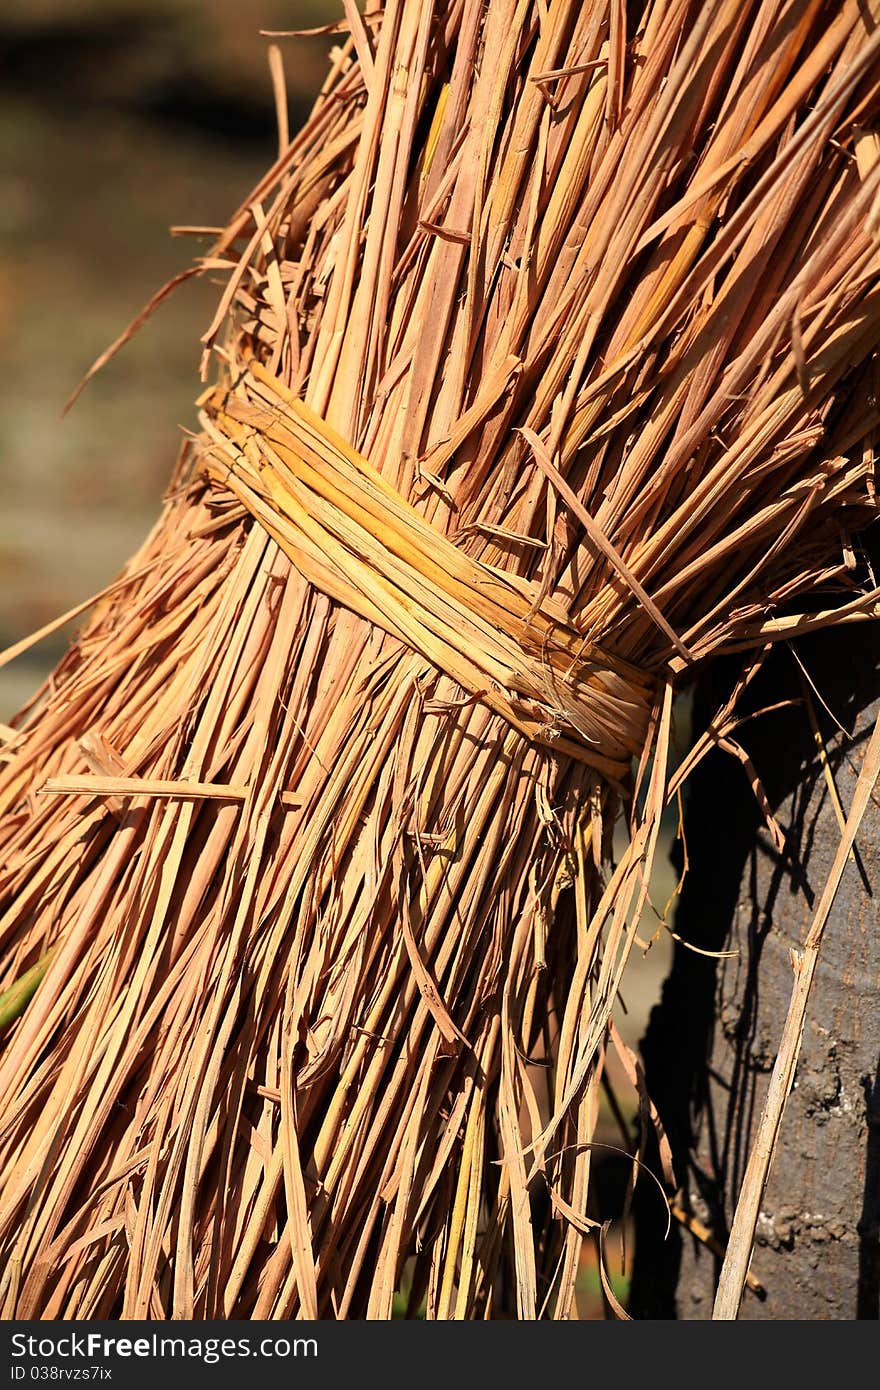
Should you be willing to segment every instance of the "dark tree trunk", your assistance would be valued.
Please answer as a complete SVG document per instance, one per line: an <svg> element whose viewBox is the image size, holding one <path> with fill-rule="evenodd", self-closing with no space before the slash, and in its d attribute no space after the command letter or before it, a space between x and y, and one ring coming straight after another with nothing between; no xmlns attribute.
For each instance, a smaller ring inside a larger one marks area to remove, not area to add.
<svg viewBox="0 0 880 1390"><path fill-rule="evenodd" d="M684 820L691 869L680 903L676 926L683 938L706 951L734 950L732 959L707 958L680 946L643 1044L648 1083L671 1137L684 1206L724 1244L778 1044L793 982L788 948L801 942L840 839L840 827L819 759L795 657L785 649L775 653L751 698L755 707L792 697L798 705L759 717L735 735L747 748L788 841L783 856L774 850L741 765L727 754L712 754L693 779ZM880 815L876 792L858 836L859 862L848 865L824 939L798 1068L758 1226L752 1272L767 1290L764 1299L747 1290L740 1316L751 1319L876 1319L880 1314ZM800 644L798 652L823 698L850 736L842 736L814 694L812 699L844 810L849 806L864 749L880 704L880 634L870 623ZM710 1318L720 1261L679 1224L664 1244L655 1202L647 1192L638 1204L637 1253L631 1303L636 1317ZM733 671L718 670L696 695L695 724L703 727L731 686Z"/></svg>

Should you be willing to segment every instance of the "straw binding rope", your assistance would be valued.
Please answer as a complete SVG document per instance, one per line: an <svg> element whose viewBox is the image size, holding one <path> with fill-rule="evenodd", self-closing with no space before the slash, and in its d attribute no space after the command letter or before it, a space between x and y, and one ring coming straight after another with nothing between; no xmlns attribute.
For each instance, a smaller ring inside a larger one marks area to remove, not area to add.
<svg viewBox="0 0 880 1390"><path fill-rule="evenodd" d="M600 648L571 623L560 603L540 596L536 585L464 555L315 412L253 359L230 387L215 387L202 398L202 422L211 442L203 461L208 476L234 494L314 586L388 632L458 682L472 696L499 713L522 735L580 760L617 783L627 775L632 758L641 752L656 694L656 682L633 665Z"/></svg>

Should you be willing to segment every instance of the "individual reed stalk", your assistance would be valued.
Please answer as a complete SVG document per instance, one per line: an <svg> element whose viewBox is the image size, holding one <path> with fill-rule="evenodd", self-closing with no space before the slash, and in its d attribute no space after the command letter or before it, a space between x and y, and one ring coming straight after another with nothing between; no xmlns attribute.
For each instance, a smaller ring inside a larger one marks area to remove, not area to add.
<svg viewBox="0 0 880 1390"><path fill-rule="evenodd" d="M593 1143L608 1048L636 1075L610 1017L646 897L662 809L702 749L669 770L672 693L712 653L747 651L746 682L767 645L824 623L873 617L880 595L849 537L873 515L880 299L877 0L491 0L389 0L383 12L344 5L348 29L310 118L288 141L280 56L272 57L282 134L279 157L196 268L226 278L206 349L201 434L186 442L157 527L92 612L59 668L5 736L0 782L5 1023L0 1060L0 1296L5 1315L26 1318L390 1317L401 1289L408 1312L433 1318L572 1317L582 1240L611 1218L591 1197ZM710 733L735 751L736 689ZM611 831L622 813L631 834L614 865Z"/></svg>

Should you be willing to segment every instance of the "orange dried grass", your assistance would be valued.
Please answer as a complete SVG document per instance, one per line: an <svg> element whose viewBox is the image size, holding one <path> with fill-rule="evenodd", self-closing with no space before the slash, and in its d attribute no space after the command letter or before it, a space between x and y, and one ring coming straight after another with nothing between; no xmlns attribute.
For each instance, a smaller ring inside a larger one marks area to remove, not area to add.
<svg viewBox="0 0 880 1390"><path fill-rule="evenodd" d="M0 1292L7 1317L388 1317L401 1280L430 1317L572 1316L580 1244L598 1217L590 1202L591 1155L613 1003L645 900L662 808L687 770L668 776L672 689L696 661L839 619L874 616L880 595L848 570L839 533L872 515L880 300L880 170L869 134L880 96L880 6L798 0L576 4L573 0L387 0L337 52L315 109L200 265L229 277L204 345L221 361L220 380L203 398L203 435L185 447L160 521L7 742L0 782L5 984L54 952L33 1000L7 1033L0 1061ZM610 865L610 831L623 797L632 835L620 863ZM733 699L714 730L725 738L736 718Z"/></svg>

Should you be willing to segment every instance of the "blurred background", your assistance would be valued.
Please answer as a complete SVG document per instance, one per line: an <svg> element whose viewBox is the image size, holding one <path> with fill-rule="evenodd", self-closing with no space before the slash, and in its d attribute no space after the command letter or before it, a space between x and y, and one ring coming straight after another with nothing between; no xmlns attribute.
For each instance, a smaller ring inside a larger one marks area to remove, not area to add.
<svg viewBox="0 0 880 1390"><path fill-rule="evenodd" d="M68 417L61 419L62 405L89 366L169 276L188 265L206 242L169 236L170 225L222 225L278 152L265 39L259 30L315 27L342 16L341 0L3 0L0 17L0 650L109 583L155 518L179 443L179 425L193 425L200 337L209 322L220 289L204 280L183 285L88 388ZM293 127L305 116L324 75L331 37L282 39ZM8 720L60 657L67 635L59 634L0 672L0 720Z"/></svg>

